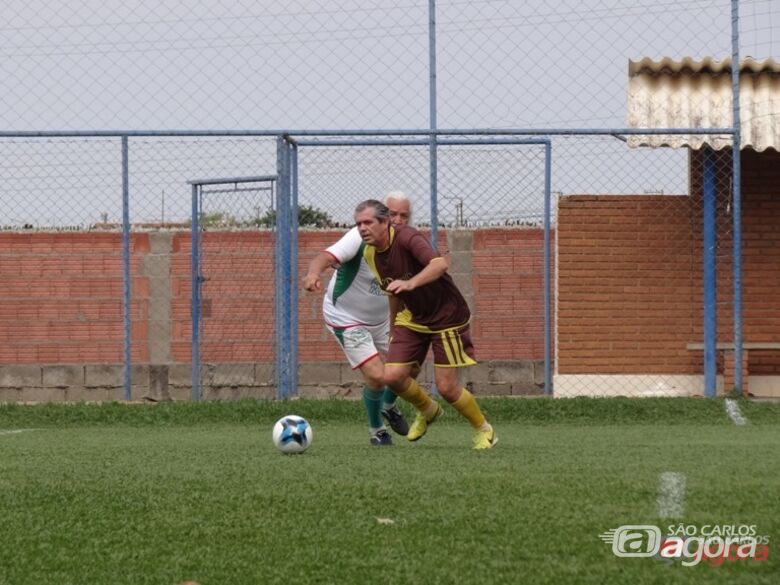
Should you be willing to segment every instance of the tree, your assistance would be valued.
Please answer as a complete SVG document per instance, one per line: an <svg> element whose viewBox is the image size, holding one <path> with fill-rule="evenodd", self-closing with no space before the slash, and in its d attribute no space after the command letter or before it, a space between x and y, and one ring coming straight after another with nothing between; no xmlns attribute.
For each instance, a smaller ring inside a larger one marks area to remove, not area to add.
<svg viewBox="0 0 780 585"><path fill-rule="evenodd" d="M313 227L322 228L331 227L334 223L330 215L326 212L313 206L307 205L303 205L298 207L298 223L299 227ZM276 223L276 210L269 210L265 215L250 222L253 225L264 227L274 227Z"/></svg>
<svg viewBox="0 0 780 585"><path fill-rule="evenodd" d="M204 229L207 228L232 227L239 225L239 222L232 216L224 212L217 211L212 213L202 213L199 219L200 227Z"/></svg>

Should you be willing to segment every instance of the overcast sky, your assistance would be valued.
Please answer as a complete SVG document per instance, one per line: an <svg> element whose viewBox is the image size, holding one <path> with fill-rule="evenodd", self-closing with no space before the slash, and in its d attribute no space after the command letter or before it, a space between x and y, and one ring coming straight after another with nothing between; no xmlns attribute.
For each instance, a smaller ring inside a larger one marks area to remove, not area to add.
<svg viewBox="0 0 780 585"><path fill-rule="evenodd" d="M0 127L5 130L188 129L260 129L427 128L429 123L428 78L428 0L317 0L276 2L111 0L82 2L5 0L0 28ZM440 0L437 4L437 57L438 123L440 128L609 128L626 126L627 61L644 57L729 57L731 8L728 0L558 0ZM0 195L6 217L36 225L95 222L104 213L115 219L122 206L115 197L119 176L118 140L37 141L4 139L0 143ZM189 207L188 178L274 173L272 140L131 140L131 182L133 219L183 218ZM683 191L687 188L686 159L679 153L632 152L614 138L556 141L554 190L564 192L641 193L648 190ZM400 151L376 149L357 155L368 172L355 177L355 164L336 151L307 155L311 170L300 169L308 190L301 194L340 217L351 207L334 199L339 193L376 193L393 187L409 188L423 203L427 197L425 150ZM499 216L539 207L539 169L519 169L497 155L504 179L498 178L479 155L449 155L455 174L441 176L451 203L441 202L450 215L464 198L470 215ZM761 59L777 54L780 8L776 0L742 1L741 53ZM539 165L538 153L514 153L508 157L522 165ZM480 194L482 184L493 188L493 205ZM316 176L330 171L318 184Z"/></svg>

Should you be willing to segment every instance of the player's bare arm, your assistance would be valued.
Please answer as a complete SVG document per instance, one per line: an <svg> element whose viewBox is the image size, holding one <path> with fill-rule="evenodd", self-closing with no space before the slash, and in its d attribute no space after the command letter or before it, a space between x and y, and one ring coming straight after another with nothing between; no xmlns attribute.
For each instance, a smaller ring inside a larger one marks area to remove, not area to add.
<svg viewBox="0 0 780 585"><path fill-rule="evenodd" d="M322 283L321 276L322 272L328 268L334 268L338 267L338 261L329 253L322 251L315 256L310 263L307 272L302 281L304 289L311 292L317 291L318 292L322 290Z"/></svg>
<svg viewBox="0 0 780 585"><path fill-rule="evenodd" d="M397 279L389 283L386 291L396 294L403 292L407 292L429 283L433 282L438 279L446 273L448 269L448 263L441 257L437 257L432 259L426 267L421 271L408 280Z"/></svg>

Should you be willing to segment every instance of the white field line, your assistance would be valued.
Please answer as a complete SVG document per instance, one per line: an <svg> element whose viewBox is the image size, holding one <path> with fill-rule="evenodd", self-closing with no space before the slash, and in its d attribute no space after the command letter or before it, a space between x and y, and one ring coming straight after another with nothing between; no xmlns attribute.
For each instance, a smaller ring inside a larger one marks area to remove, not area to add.
<svg viewBox="0 0 780 585"><path fill-rule="evenodd" d="M39 429L8 429L4 430L0 429L0 436L5 435L10 435L34 431Z"/></svg>
<svg viewBox="0 0 780 585"><path fill-rule="evenodd" d="M748 421L741 411L737 402L731 399L725 399L724 403L726 412L731 419L734 424L738 426L742 426L746 425Z"/></svg>
<svg viewBox="0 0 780 585"><path fill-rule="evenodd" d="M683 516L686 484L686 478L683 473L675 472L664 472L660 474L659 496L657 501L658 507L658 516L662 518L679 518Z"/></svg>

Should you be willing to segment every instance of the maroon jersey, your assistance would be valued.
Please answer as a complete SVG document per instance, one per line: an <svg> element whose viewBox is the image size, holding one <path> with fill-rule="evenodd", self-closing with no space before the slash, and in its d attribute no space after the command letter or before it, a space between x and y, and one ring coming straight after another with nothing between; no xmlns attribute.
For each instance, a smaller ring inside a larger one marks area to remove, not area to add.
<svg viewBox="0 0 780 585"><path fill-rule="evenodd" d="M470 321L470 312L468 305L449 274L446 273L439 279L410 291L399 293L398 296L408 310L399 314L397 323L422 332L442 330L462 326ZM366 245L364 249L364 258L384 290L391 281L398 279L407 280L421 271L435 258L441 257L433 248L425 236L411 226L390 226L390 244L385 250L379 251L374 246Z"/></svg>

